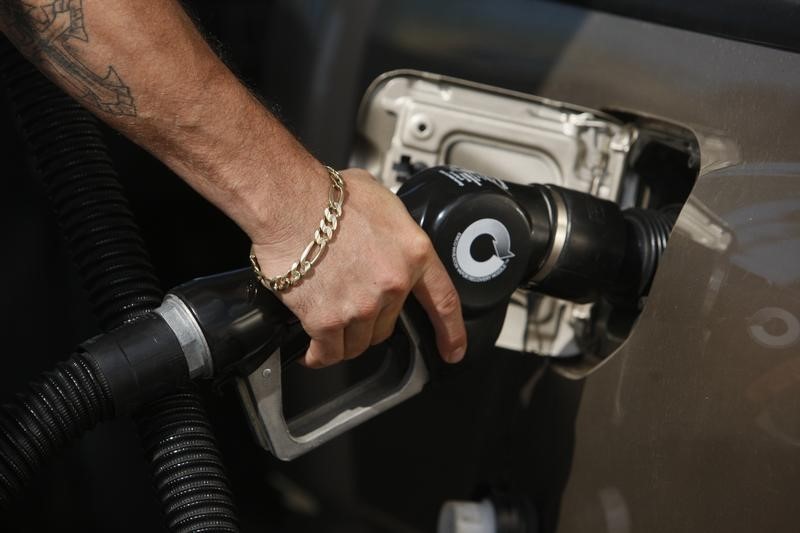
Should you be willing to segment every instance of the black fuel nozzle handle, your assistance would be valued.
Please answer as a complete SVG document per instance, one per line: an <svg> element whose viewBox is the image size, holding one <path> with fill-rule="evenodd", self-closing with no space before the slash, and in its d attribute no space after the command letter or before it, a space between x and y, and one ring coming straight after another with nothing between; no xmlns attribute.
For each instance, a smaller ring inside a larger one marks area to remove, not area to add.
<svg viewBox="0 0 800 533"><path fill-rule="evenodd" d="M110 390L117 413L130 413L145 403L171 391L195 378L208 377L218 378L236 369L244 369L292 335L302 331L297 320L282 303L258 283L250 269L243 269L217 275L196 279L172 289L159 308L107 333L84 342L81 348L100 368Z"/></svg>
<svg viewBox="0 0 800 533"><path fill-rule="evenodd" d="M247 364L302 330L296 317L271 292L258 282L251 269L246 268L238 270L196 279L172 289L157 312L165 318L182 341L192 377L216 377Z"/></svg>
<svg viewBox="0 0 800 533"><path fill-rule="evenodd" d="M269 291L258 282L250 269L197 279L173 289L157 311L170 326L181 343L191 377L233 377L251 426L260 444L280 459L290 460L309 451L420 392L429 379L422 348L428 345L405 311L401 316L395 333L384 343L370 349L381 353L383 363L375 373L342 391L336 396L298 416L287 420L283 408L283 376L286 366L306 351L308 340L297 318Z"/></svg>

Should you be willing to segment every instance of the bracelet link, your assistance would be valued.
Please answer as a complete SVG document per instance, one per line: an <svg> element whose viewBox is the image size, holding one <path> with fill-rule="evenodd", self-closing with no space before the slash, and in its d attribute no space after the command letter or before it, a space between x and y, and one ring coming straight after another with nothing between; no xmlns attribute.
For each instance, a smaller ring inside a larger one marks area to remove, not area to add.
<svg viewBox="0 0 800 533"><path fill-rule="evenodd" d="M310 272L319 259L338 227L338 219L342 216L345 193L345 182L340 173L331 167L326 166L331 182L331 186L328 194L328 204L324 210L324 217L320 220L319 228L315 230L313 239L303 251L298 261L292 264L289 270L286 274L270 278L264 275L252 246L249 259L253 270L260 283L272 292L279 292L284 291L298 284L306 274Z"/></svg>

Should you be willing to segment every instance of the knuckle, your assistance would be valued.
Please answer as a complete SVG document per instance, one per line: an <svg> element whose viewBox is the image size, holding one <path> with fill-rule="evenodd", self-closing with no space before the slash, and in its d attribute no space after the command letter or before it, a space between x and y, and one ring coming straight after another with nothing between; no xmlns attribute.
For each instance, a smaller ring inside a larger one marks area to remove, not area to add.
<svg viewBox="0 0 800 533"><path fill-rule="evenodd" d="M448 331L442 336L437 335L437 346L442 354L448 354L452 353L457 349L467 346L467 338L465 333Z"/></svg>
<svg viewBox="0 0 800 533"><path fill-rule="evenodd" d="M460 332L454 335L453 335L450 341L451 346L449 348L454 349L468 345L467 344L467 338L466 333Z"/></svg>
<svg viewBox="0 0 800 533"><path fill-rule="evenodd" d="M385 275L382 276L379 282L379 286L383 295L396 296L401 296L410 290L410 281L409 277L406 273L395 269L392 271L385 271Z"/></svg>
<svg viewBox="0 0 800 533"><path fill-rule="evenodd" d="M350 322L368 320L374 318L379 313L379 308L377 300L363 301L353 307L351 311L347 315Z"/></svg>
<svg viewBox="0 0 800 533"><path fill-rule="evenodd" d="M339 331L345 328L346 324L343 318L332 314L321 318L317 321L311 324L305 329L313 336L325 336Z"/></svg>
<svg viewBox="0 0 800 533"><path fill-rule="evenodd" d="M448 316L454 314L460 310L460 299L457 292L451 288L445 292L439 297L435 303L435 308L437 313L442 316Z"/></svg>
<svg viewBox="0 0 800 533"><path fill-rule="evenodd" d="M408 253L412 261L416 263L422 263L429 257L433 250L433 247L431 242L427 235L421 230L417 230L411 239L408 244Z"/></svg>

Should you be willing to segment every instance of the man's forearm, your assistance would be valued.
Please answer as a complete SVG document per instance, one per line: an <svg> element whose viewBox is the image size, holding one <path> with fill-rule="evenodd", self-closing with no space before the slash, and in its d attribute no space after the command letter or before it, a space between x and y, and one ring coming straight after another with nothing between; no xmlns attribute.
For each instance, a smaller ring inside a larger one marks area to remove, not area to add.
<svg viewBox="0 0 800 533"><path fill-rule="evenodd" d="M218 59L175 0L0 0L0 26L16 46L55 82L99 116L163 161L197 190L238 222L254 240L280 239L297 229L286 223L285 213L278 212L279 203L291 197L301 203L309 197L309 209L316 211L326 187L324 170L249 92Z"/></svg>
<svg viewBox="0 0 800 533"><path fill-rule="evenodd" d="M296 261L319 223L328 198L329 182L326 170L261 106L214 55L175 0L0 0L0 19L6 33L48 75L105 120L156 155L239 224L254 241L253 250L266 276L281 274ZM353 357L390 336L408 294L412 291L431 319L440 352L447 361L456 362L464 356L466 337L458 295L430 240L409 215L401 201L362 170L345 170L347 188L343 217L333 243L325 248L324 264L305 277L300 285L278 296L297 316L312 339L304 362L313 368Z"/></svg>

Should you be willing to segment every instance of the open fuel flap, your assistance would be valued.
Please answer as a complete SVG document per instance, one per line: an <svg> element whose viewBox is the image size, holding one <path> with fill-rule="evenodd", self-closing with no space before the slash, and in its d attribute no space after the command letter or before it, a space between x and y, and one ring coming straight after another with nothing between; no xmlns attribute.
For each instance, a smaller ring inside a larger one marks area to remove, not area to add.
<svg viewBox="0 0 800 533"><path fill-rule="evenodd" d="M699 158L696 140L688 130L665 122L618 112L602 112L458 79L416 71L393 71L380 76L369 88L360 107L357 142L351 164L367 169L388 187L395 191L414 174L430 166L449 165L516 184L549 184L584 192L622 206L678 211L687 198L697 174ZM512 298L497 347L558 358L568 371L580 376L624 342L646 299L622 308L603 301L585 304L574 303L520 289Z"/></svg>

